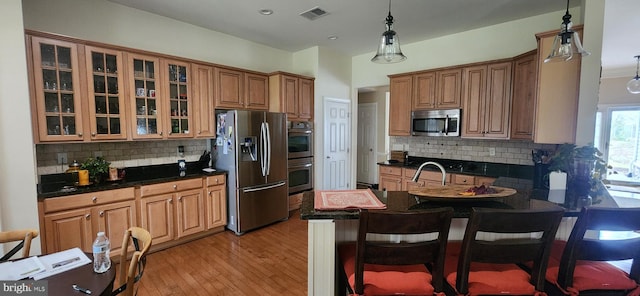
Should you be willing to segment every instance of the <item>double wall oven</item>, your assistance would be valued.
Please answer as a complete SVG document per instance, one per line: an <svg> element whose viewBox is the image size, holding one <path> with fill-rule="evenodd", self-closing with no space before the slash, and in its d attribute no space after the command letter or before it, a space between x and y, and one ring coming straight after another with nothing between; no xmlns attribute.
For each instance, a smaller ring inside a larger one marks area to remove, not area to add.
<svg viewBox="0 0 640 296"><path fill-rule="evenodd" d="M288 130L288 156L289 190L289 194L293 194L313 189L313 122L290 122Z"/></svg>

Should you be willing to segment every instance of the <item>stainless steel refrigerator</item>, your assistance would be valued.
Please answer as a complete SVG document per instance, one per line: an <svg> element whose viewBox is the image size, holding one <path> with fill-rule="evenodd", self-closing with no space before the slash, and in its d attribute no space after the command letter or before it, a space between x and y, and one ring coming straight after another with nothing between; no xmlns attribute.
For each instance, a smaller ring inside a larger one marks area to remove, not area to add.
<svg viewBox="0 0 640 296"><path fill-rule="evenodd" d="M228 171L228 215L227 228L238 234L278 221L288 219L288 188L286 118L285 113L277 113L254 111L231 110L217 115L217 137L215 141L217 152L216 167Z"/></svg>

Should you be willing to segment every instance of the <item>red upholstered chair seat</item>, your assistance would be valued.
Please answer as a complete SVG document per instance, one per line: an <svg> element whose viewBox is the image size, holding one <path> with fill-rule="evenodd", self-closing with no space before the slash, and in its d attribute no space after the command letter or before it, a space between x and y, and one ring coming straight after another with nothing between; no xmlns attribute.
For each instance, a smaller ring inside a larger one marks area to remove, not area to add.
<svg viewBox="0 0 640 296"><path fill-rule="evenodd" d="M608 263L601 261L591 261L577 260L574 271L572 287L568 287L564 292L569 294L578 295L577 291L596 290L631 290L637 287L636 282L630 278L626 272ZM558 284L558 274L560 261L567 242L556 240L553 244L546 275L546 280L562 289Z"/></svg>
<svg viewBox="0 0 640 296"><path fill-rule="evenodd" d="M343 243L337 247L340 270L338 295L342 295L348 289L350 293L361 295L443 295L444 276L443 272L447 238L454 211L449 206L439 208L402 212L387 210L360 210L357 239L355 243Z"/></svg>
<svg viewBox="0 0 640 296"><path fill-rule="evenodd" d="M504 295L531 295L536 293L535 287L530 283L531 279L529 274L514 264L499 264L472 262L470 266L468 295L493 295L497 294ZM447 247L445 265L445 274L447 283L454 288L456 283L458 260L460 253L461 242L450 242Z"/></svg>
<svg viewBox="0 0 640 296"><path fill-rule="evenodd" d="M546 209L534 210L493 209L473 207L467 224L462 242L449 242L446 249L444 269L447 295L544 295L544 276L551 245L564 212L562 208L552 207ZM532 270L528 272L518 266L527 261L534 262Z"/></svg>
<svg viewBox="0 0 640 296"><path fill-rule="evenodd" d="M387 265L365 264L364 279L364 295L433 295L434 289L431 283L432 275L424 265ZM355 289L355 243L339 245L340 260L347 276L348 283L354 291Z"/></svg>

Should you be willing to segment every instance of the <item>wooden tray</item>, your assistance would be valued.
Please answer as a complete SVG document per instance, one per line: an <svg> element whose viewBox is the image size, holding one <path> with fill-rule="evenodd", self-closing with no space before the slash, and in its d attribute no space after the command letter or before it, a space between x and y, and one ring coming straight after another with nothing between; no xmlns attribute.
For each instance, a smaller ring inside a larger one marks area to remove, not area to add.
<svg viewBox="0 0 640 296"><path fill-rule="evenodd" d="M409 194L435 199L444 199L467 200L473 200L489 198L507 197L513 195L517 192L515 189L495 186L489 186L498 192L491 194L484 194L469 196L459 194L473 187L473 185L446 185L444 186L433 186L425 188L420 188L409 191Z"/></svg>

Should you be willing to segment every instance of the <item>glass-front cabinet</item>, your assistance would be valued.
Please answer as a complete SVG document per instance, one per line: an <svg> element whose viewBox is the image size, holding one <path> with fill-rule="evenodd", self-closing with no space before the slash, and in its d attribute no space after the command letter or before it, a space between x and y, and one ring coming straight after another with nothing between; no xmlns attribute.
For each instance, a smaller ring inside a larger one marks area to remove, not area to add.
<svg viewBox="0 0 640 296"><path fill-rule="evenodd" d="M162 64L167 78L165 82L166 104L168 119L167 123L168 137L173 138L178 138L193 137L191 130L191 122L192 100L190 86L190 64L171 60L167 60Z"/></svg>
<svg viewBox="0 0 640 296"><path fill-rule="evenodd" d="M80 92L80 80L77 45L73 43L37 37L32 37L31 42L31 48L33 56L33 87L37 116L38 140L42 142L55 141L83 141L81 97Z"/></svg>
<svg viewBox="0 0 640 296"><path fill-rule="evenodd" d="M148 56L128 54L128 64L131 86L129 86L130 102L132 121L133 138L163 138L162 104L161 99L163 95L158 82L160 63L158 58Z"/></svg>
<svg viewBox="0 0 640 296"><path fill-rule="evenodd" d="M85 49L87 71L88 91L88 102L89 106L91 139L96 140L119 139L126 139L126 135L125 100L124 95L122 53L118 51L87 46Z"/></svg>

